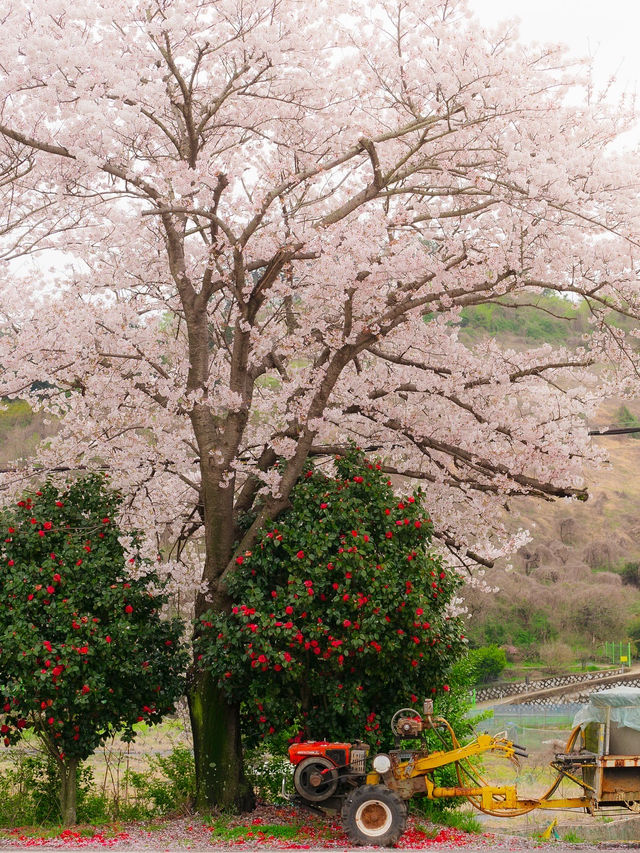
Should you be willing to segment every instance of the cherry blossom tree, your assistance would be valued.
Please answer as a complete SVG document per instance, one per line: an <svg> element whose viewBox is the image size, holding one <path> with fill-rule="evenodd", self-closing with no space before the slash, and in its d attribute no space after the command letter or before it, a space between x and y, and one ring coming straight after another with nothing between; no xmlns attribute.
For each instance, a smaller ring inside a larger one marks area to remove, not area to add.
<svg viewBox="0 0 640 853"><path fill-rule="evenodd" d="M585 418L606 392L634 393L638 359L613 316L638 317L638 164L612 144L633 122L632 104L609 105L590 85L587 67L569 61L557 46L522 46L510 26L484 30L462 0L303 1L299 0L113 0L69 6L59 0L14 0L3 13L0 53L0 132L6 149L29 159L29 169L12 174L3 192L16 200L5 240L45 254L38 270L7 266L0 308L6 320L0 339L3 395L24 395L59 419L60 430L38 453L39 469L107 467L127 499L128 522L154 532L176 586L196 590L195 613L229 607L226 583L238 557L251 550L266 520L276 520L310 455L327 462L352 439L385 459L385 472L426 484L436 538L460 571L488 563L518 546L527 535L502 522L502 508L513 497L585 497L580 465L598 458L588 439ZM505 350L490 341L475 349L462 345L459 324L462 308L500 300L513 307L536 303L544 288L588 303L593 323L581 349L536 346L526 351ZM246 803L236 709L205 674L189 687L200 803ZM11 491L28 472L5 472L4 487Z"/></svg>

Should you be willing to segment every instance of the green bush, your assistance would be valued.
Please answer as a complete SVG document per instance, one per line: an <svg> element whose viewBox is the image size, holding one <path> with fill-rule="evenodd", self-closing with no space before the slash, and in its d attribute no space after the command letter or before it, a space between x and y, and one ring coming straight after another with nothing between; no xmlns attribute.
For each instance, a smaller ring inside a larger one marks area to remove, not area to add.
<svg viewBox="0 0 640 853"><path fill-rule="evenodd" d="M635 561L625 563L620 571L623 584L633 586L640 588L640 562Z"/></svg>
<svg viewBox="0 0 640 853"><path fill-rule="evenodd" d="M448 677L452 664L467 652L463 621L450 615L450 605L460 586L460 579L431 548L432 526L421 490L399 500L378 463L367 460L361 452L354 451L336 460L336 475L330 477L310 467L291 492L291 508L264 529L253 550L237 557L237 569L229 578L228 589L234 603L228 613L209 612L201 617L200 660L231 701L244 701L244 733L249 743L276 733L281 727L298 723L304 738L366 739L375 747L392 741L387 722L397 708L422 702L426 695L446 702L454 691Z"/></svg>
<svg viewBox="0 0 640 853"><path fill-rule="evenodd" d="M54 760L40 753L30 754L18 752L12 765L0 773L0 826L11 827L23 825L55 825L60 823L62 817L60 799L58 795L58 769ZM82 822L95 822L96 812L106 815L105 798L97 796L93 787L93 774L91 768L79 764L76 773L78 819ZM99 807L95 800L100 800Z"/></svg>
<svg viewBox="0 0 640 853"><path fill-rule="evenodd" d="M628 636L631 641L637 644L640 643L640 616L638 616L628 625Z"/></svg>
<svg viewBox="0 0 640 853"><path fill-rule="evenodd" d="M137 807L138 811L149 816L173 813L188 813L195 796L195 765L192 751L185 746L177 746L166 756L147 756L149 770L144 772L128 771L127 776L129 783L136 793Z"/></svg>
<svg viewBox="0 0 640 853"><path fill-rule="evenodd" d="M124 740L133 740L135 722L159 723L182 693L187 656L181 645L183 623L160 616L168 598L151 562L141 556L141 539L137 531L129 531L131 569L137 569L135 576L127 570L123 531L116 521L122 498L108 488L105 476L93 475L59 486L49 481L38 490L25 493L20 501L0 509L0 563L3 567L0 584L0 734L6 747L35 734L49 756L55 756L64 823L75 822L73 786L75 767L120 730Z"/></svg>
<svg viewBox="0 0 640 853"><path fill-rule="evenodd" d="M435 705L435 715L443 717L449 722L460 744L466 744L475 737L475 729L478 724L493 715L493 711L486 711L470 717L468 713L471 708L472 693L471 688L474 676L473 665L468 655L464 655L452 667L449 674L450 693L437 698ZM455 809L464 802L464 798L443 798L431 801L418 799L416 803L430 804L430 814L442 815ZM458 787L459 783L455 764L450 764L435 770L433 776L436 786L447 787ZM429 750L434 751L454 748L454 744L446 730L439 729L427 733L426 739ZM482 757L468 759L465 763L477 768L482 768Z"/></svg>
<svg viewBox="0 0 640 853"><path fill-rule="evenodd" d="M293 776L293 768L287 756L285 747L278 753L265 751L262 747L248 749L245 754L245 771L256 795L259 799L270 803L283 803L288 801L293 792L292 780Z"/></svg>
<svg viewBox="0 0 640 853"><path fill-rule="evenodd" d="M128 800L120 799L122 788L110 795L96 789L92 768L83 765L77 768L77 817L79 823L97 825L117 820L149 819L172 813L185 813L189 811L195 790L195 769L191 750L179 745L167 756L147 756L148 769L144 772L126 772L124 781L129 785ZM60 825L62 817L60 800L58 794L58 771L54 760L41 753L16 752L11 766L0 773L0 827Z"/></svg>
<svg viewBox="0 0 640 853"><path fill-rule="evenodd" d="M622 404L616 411L614 416L616 425L621 428L640 428L640 419L630 411L626 405ZM640 439L640 432L638 433L631 433L630 437L634 439Z"/></svg>
<svg viewBox="0 0 640 853"><path fill-rule="evenodd" d="M18 426L23 427L29 425L33 418L33 413L29 404L23 400L7 400L0 401L0 434Z"/></svg>
<svg viewBox="0 0 640 853"><path fill-rule="evenodd" d="M474 674L476 683L480 684L497 679L503 671L507 664L506 652L494 644L493 644L469 651L469 657Z"/></svg>

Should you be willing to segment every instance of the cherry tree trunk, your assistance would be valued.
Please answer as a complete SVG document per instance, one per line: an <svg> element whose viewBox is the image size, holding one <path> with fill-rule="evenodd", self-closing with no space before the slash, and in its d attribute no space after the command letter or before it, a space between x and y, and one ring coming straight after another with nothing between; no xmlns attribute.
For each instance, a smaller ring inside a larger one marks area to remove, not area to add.
<svg viewBox="0 0 640 853"><path fill-rule="evenodd" d="M198 810L205 811L213 807L237 809L243 811L252 809L255 803L252 789L244 775L242 749L240 733L240 710L238 705L229 703L208 673L200 673L194 680L188 694L194 749L197 788L195 805Z"/></svg>
<svg viewBox="0 0 640 853"><path fill-rule="evenodd" d="M60 767L60 801L62 820L63 826L70 826L75 824L77 819L77 778L78 758L69 758L62 763Z"/></svg>
<svg viewBox="0 0 640 853"><path fill-rule="evenodd" d="M203 811L217 808L250 811L255 804L253 791L244 774L239 703L230 703L209 673L196 670L187 692L192 730L196 779L196 809ZM209 597L200 594L196 596L195 609L196 621L207 609L226 610L232 606L224 588L212 578L219 577L223 566L232 555L232 497L225 495L227 505L216 499L215 489L207 489L206 470L203 481L207 559L204 576L209 580L211 592Z"/></svg>

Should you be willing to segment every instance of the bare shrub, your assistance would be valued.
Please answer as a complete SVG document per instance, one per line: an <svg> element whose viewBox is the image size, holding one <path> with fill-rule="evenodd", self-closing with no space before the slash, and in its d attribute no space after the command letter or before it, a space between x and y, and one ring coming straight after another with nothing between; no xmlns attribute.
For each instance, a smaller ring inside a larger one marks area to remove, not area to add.
<svg viewBox="0 0 640 853"><path fill-rule="evenodd" d="M546 670L551 674L563 671L570 667L575 660L574 650L566 643L561 641L554 641L542 644L539 649L539 656Z"/></svg>

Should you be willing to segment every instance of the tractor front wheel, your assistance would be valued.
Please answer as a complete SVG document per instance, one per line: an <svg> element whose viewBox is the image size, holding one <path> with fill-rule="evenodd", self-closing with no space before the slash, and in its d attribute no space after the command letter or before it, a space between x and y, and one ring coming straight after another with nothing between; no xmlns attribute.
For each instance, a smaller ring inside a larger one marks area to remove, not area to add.
<svg viewBox="0 0 640 853"><path fill-rule="evenodd" d="M352 843L358 845L393 846L406 828L407 810L405 802L393 791L384 785L364 785L355 789L345 801L342 811L343 826Z"/></svg>

